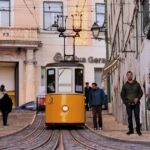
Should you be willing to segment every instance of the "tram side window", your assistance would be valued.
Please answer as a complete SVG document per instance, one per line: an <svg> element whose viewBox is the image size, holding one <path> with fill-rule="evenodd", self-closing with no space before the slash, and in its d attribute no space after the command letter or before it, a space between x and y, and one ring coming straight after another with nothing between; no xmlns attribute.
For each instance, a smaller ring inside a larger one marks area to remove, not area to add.
<svg viewBox="0 0 150 150"><path fill-rule="evenodd" d="M75 69L75 92L78 93L83 93L83 69Z"/></svg>
<svg viewBox="0 0 150 150"><path fill-rule="evenodd" d="M47 93L55 93L55 70L53 69L48 69L47 72Z"/></svg>

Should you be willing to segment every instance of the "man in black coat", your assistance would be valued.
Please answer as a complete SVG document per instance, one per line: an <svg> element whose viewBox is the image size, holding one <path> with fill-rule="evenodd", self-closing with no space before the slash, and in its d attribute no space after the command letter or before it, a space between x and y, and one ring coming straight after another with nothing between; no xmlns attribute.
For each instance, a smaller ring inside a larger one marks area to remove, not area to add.
<svg viewBox="0 0 150 150"><path fill-rule="evenodd" d="M0 108L2 113L3 123L4 126L7 126L7 121L8 115L12 110L12 108L13 104L11 98L7 95L9 94L3 94L5 95L1 98L0 103Z"/></svg>
<svg viewBox="0 0 150 150"><path fill-rule="evenodd" d="M134 133L133 123L132 118L132 111L134 111L135 120L136 124L136 130L138 134L138 135L142 135L141 131L140 130L140 100L143 94L143 92L140 85L137 81L133 80L133 73L130 71L128 71L126 75L127 75L127 82L123 85L121 93L121 97L123 101L123 102L126 106L127 113L128 117L128 123L129 131L126 133L129 135Z"/></svg>

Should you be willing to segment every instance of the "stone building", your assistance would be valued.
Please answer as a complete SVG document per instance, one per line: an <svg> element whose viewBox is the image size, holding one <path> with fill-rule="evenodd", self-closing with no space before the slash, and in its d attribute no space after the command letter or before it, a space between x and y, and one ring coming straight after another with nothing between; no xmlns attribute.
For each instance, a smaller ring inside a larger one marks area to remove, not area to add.
<svg viewBox="0 0 150 150"><path fill-rule="evenodd" d="M59 37L59 34L54 26L57 20L57 15L63 15L68 16L67 23L67 32L72 33L72 19L71 15L77 13L82 14L82 31L79 33L80 37L76 39L76 56L78 60L85 65L85 81L92 82L97 81L101 86L101 73L104 66L106 57L105 42L92 39L92 35L90 30L93 24L96 20L101 27L104 22L105 6L103 0L82 0L78 1L70 0L21 0L0 0L0 85L3 84L5 85L6 89L13 98L14 104L16 106L24 103L30 101L35 101L38 95L38 90L40 86L45 86L45 65L48 63L52 63L57 61L63 57L63 52L64 42L63 38ZM72 53L72 39L67 37L66 42L66 50L68 53Z"/></svg>

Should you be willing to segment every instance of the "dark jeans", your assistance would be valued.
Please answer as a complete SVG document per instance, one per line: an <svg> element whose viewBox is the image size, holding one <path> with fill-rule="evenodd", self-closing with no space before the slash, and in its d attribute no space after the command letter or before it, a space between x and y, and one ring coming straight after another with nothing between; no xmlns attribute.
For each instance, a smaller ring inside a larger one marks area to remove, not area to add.
<svg viewBox="0 0 150 150"><path fill-rule="evenodd" d="M87 98L86 97L85 103L86 103L85 107L86 111L89 111L89 102Z"/></svg>
<svg viewBox="0 0 150 150"><path fill-rule="evenodd" d="M99 127L102 127L102 106L100 105L96 106L92 106L93 120L94 129L95 128L97 128L97 116L98 118L98 123Z"/></svg>
<svg viewBox="0 0 150 150"><path fill-rule="evenodd" d="M134 130L133 127L133 116L132 118L133 114L132 116L132 111L134 111L135 120L136 124L136 130L139 131L140 131L140 104L135 104L137 105L126 105L126 107L128 118L128 123L129 131L133 131Z"/></svg>
<svg viewBox="0 0 150 150"><path fill-rule="evenodd" d="M7 125L8 112L6 111L7 112L2 112L3 124L3 125Z"/></svg>

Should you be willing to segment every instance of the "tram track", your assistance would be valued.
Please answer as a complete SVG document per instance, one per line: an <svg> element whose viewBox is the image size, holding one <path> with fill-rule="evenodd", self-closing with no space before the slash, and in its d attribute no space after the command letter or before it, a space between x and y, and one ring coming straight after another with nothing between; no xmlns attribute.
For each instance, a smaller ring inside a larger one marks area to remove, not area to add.
<svg viewBox="0 0 150 150"><path fill-rule="evenodd" d="M149 150L150 148L145 145L123 142L124 141L119 141L107 138L87 128L85 129L56 129L52 129L46 130L44 127L44 119L43 114L39 114L41 115L37 115L33 123L29 126L21 131L18 132L13 135L8 136L1 138L0 139L0 149L3 150L55 150L86 150L84 149L93 150L144 150Z"/></svg>

